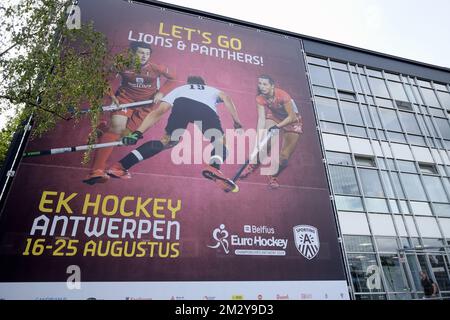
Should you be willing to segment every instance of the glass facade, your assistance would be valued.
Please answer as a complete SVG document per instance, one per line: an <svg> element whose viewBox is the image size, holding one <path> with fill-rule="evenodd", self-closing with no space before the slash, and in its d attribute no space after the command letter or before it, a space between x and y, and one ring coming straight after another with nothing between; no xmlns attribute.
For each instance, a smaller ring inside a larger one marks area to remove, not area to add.
<svg viewBox="0 0 450 320"><path fill-rule="evenodd" d="M352 298L363 300L394 299L422 299L424 295L419 276L420 271L425 271L440 288L439 298L450 296L450 96L450 84L433 82L408 75L372 69L367 66L316 56L308 56L307 60L319 130L322 137L327 168L332 190L332 194L339 221L347 272L352 291ZM336 135L342 143L327 143L327 138L336 141ZM347 219L356 215L359 219Z"/></svg>

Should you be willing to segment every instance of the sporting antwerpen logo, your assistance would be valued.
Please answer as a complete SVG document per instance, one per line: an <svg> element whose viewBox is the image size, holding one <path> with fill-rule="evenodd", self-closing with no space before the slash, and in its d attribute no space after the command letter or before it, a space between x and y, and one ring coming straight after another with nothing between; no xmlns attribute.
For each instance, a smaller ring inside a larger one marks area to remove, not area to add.
<svg viewBox="0 0 450 320"><path fill-rule="evenodd" d="M316 257L318 253L320 248L320 244L318 231L315 227L307 225L300 225L293 228L295 243L297 249L300 253L304 257L309 260L311 260Z"/></svg>

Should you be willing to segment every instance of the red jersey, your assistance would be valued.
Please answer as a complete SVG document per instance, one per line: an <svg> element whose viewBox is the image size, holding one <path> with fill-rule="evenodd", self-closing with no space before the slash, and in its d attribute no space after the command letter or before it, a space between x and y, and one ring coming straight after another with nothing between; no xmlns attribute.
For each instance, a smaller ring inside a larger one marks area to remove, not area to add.
<svg viewBox="0 0 450 320"><path fill-rule="evenodd" d="M271 99L263 95L257 95L256 100L257 104L263 106L266 112L266 117L269 118L272 116L280 120L282 120L289 116L285 108L286 103L292 102L294 110L294 112L298 114L298 111L292 99L289 94L282 90L278 88L274 88L274 95Z"/></svg>
<svg viewBox="0 0 450 320"><path fill-rule="evenodd" d="M121 83L116 92L116 96L121 104L152 99L155 94L159 91L165 94L171 91L176 84L173 80L175 79L175 74L169 71L168 67L151 63L148 63L142 67L139 74L133 70L129 70L119 73L121 77ZM161 88L158 88L160 79L160 76L164 76L167 80Z"/></svg>

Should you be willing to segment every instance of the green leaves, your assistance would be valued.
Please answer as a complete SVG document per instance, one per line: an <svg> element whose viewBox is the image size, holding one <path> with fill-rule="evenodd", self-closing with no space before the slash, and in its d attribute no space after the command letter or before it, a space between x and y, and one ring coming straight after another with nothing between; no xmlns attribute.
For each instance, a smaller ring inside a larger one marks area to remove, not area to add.
<svg viewBox="0 0 450 320"><path fill-rule="evenodd" d="M139 61L128 50L112 55L105 36L95 30L93 24L81 25L81 29L68 29L66 25L67 15L67 6L72 5L71 1L57 0L17 0L11 4L0 5L0 33L3 37L0 41L0 106L3 111L16 110L16 124L33 114L34 120L33 136L39 136L53 128L58 121L64 121L75 109L75 117L79 117L79 106L94 109L89 114L92 127L89 142L96 141L96 128L103 99L110 91L108 79L117 73L127 68L133 67L140 69ZM0 144L7 140L8 134L0 135Z"/></svg>

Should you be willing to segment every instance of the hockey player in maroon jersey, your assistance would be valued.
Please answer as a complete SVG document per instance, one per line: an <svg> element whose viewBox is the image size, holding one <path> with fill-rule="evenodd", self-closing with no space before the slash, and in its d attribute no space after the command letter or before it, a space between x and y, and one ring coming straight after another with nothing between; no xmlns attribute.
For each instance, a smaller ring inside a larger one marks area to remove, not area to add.
<svg viewBox="0 0 450 320"><path fill-rule="evenodd" d="M275 174L269 176L269 187L273 189L279 188L278 178L281 173L288 165L288 161L295 149L303 129L302 120L297 107L295 103L288 93L281 89L276 87L273 79L267 75L261 75L258 79L258 94L256 98L256 102L258 115L257 129L259 133L263 128L273 132L277 132L282 135L281 148L278 170ZM246 169L243 173L240 178L246 178L259 167L259 163L248 165Z"/></svg>
<svg viewBox="0 0 450 320"><path fill-rule="evenodd" d="M128 133L136 130L145 118L159 103L164 95L175 87L175 74L165 66L150 62L152 50L149 44L141 42L130 42L130 49L137 57L140 60L141 68L138 73L134 70L126 70L117 75L122 79L120 86L111 98L116 105L153 99L153 104L137 108L119 110L112 113L109 128L110 129L101 136L99 143L103 143L116 141ZM105 171L108 160L114 148L110 147L96 150L93 157L93 163L90 174L82 182L92 185L96 183L105 183L109 178ZM160 88L161 75L166 79L164 85Z"/></svg>

